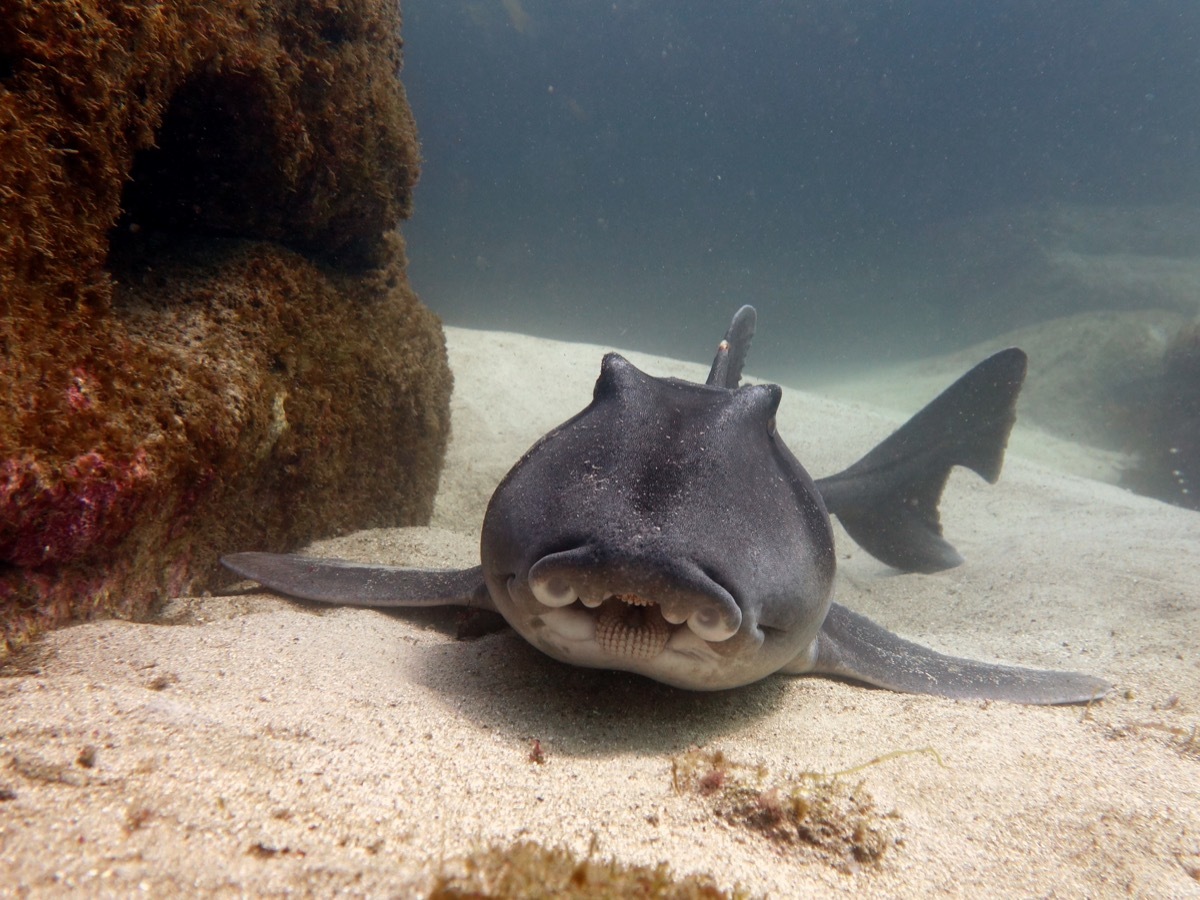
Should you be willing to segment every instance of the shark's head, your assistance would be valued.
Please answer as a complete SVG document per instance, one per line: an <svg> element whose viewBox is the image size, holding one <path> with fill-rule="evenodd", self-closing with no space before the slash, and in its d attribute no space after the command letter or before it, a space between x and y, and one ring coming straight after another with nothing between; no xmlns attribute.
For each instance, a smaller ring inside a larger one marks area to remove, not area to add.
<svg viewBox="0 0 1200 900"><path fill-rule="evenodd" d="M678 687L702 690L727 688L753 682L783 667L812 645L828 610L835 563L829 518L811 479L775 433L774 419L782 391L775 385L758 385L729 389L647 376L618 354L606 355L590 406L534 444L493 494L482 530L481 551L484 574L496 606L527 640L554 658L577 665L632 671Z"/></svg>

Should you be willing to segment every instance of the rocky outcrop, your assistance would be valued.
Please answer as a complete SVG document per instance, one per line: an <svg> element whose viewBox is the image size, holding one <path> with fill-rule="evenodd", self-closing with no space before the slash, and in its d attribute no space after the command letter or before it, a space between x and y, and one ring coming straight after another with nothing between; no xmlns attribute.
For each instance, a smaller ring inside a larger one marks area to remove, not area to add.
<svg viewBox="0 0 1200 900"><path fill-rule="evenodd" d="M429 517L449 428L449 375L439 321L419 303L406 281L403 242L392 229L409 211L419 163L414 128L400 81L399 9L385 0L343 2L0 0L0 417L0 654L43 627L95 614L144 615L166 594L202 590L217 577L216 556L233 548L291 548L319 536L370 526L424 523Z"/></svg>

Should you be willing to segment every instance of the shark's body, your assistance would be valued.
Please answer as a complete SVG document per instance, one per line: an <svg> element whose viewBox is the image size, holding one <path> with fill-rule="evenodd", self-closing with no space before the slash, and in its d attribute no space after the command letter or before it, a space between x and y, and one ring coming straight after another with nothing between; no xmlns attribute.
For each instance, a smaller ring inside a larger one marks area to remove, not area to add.
<svg viewBox="0 0 1200 900"><path fill-rule="evenodd" d="M712 690L741 686L776 672L836 675L900 691L1043 704L1082 702L1103 696L1109 685L1088 675L992 665L942 655L898 637L831 600L835 564L831 512L871 555L906 571L933 572L959 564L962 559L941 536L937 505L951 467L963 464L993 483L998 478L1027 362L1021 350L1004 350L979 364L859 462L837 475L813 481L775 432L774 416L783 392L775 385L738 386L756 321L753 308L744 306L734 317L705 384L647 376L614 352L605 356L590 406L540 439L503 479L490 500L481 535L481 566L445 571L396 568L264 553L238 553L222 560L229 569L283 593L311 600L367 606L465 605L496 610L528 641L555 659L579 665L632 671L681 688Z"/></svg>

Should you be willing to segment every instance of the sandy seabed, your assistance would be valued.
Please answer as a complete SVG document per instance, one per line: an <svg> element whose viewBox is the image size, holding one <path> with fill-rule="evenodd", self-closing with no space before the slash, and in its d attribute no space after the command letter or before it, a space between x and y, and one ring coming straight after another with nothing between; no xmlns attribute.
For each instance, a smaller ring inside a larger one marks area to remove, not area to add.
<svg viewBox="0 0 1200 900"><path fill-rule="evenodd" d="M637 864L668 862L677 874L708 873L721 885L779 897L855 896L1200 897L1200 517L1070 473L1093 465L1087 451L1065 444L1019 430L997 487L959 470L951 479L943 505L943 525L967 563L940 576L898 575L872 560L839 531L838 599L904 635L955 655L1098 674L1117 685L1110 698L1091 707L1037 708L902 695L819 678L774 677L746 688L711 694L686 693L628 675L570 668L542 656L509 630L457 642L453 611L393 612L313 606L258 593L173 600L157 623L94 622L51 634L0 679L0 895L178 893L419 895L459 856L486 845L526 839ZM535 438L588 403L603 347L447 328L455 378L454 434L433 528L368 532L320 544L315 552L397 564L464 567L477 563L477 536L486 501L497 481ZM705 798L672 785L672 760L695 745L780 776L846 770L897 751L931 748L937 752L893 756L842 778L875 809L887 849L878 862L833 864L801 843L782 846L715 813ZM857 400L834 401L787 387L778 419L780 432L814 475L828 474L855 460L904 418ZM628 354L649 373L703 380L708 367ZM923 384L909 411L931 398ZM545 761L530 760L537 740Z"/></svg>

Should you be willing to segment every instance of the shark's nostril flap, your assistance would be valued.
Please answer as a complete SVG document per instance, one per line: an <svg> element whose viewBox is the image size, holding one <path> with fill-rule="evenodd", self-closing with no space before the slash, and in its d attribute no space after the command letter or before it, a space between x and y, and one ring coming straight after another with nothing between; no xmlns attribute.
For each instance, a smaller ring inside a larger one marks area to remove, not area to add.
<svg viewBox="0 0 1200 900"><path fill-rule="evenodd" d="M530 589L537 600L544 605L555 608L568 606L577 599L577 594L568 580L560 575L552 575L542 578L530 578Z"/></svg>

